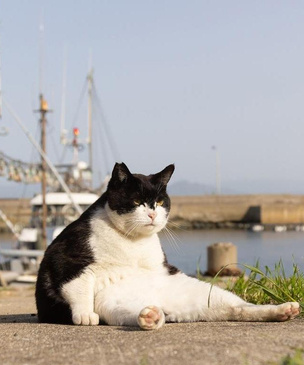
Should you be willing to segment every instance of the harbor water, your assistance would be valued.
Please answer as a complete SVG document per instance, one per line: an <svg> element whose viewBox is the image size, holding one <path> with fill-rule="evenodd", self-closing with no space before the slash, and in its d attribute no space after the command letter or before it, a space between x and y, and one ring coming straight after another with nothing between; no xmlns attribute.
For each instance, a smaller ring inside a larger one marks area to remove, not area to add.
<svg viewBox="0 0 304 365"><path fill-rule="evenodd" d="M207 268L207 246L213 243L220 242L231 242L237 246L238 254L238 263L242 264L255 265L259 259L260 267L264 269L266 265L272 269L281 259L287 275L292 273L294 263L296 263L302 272L304 272L304 232L289 231L279 233L271 231L254 232L243 230L193 230L191 231L173 231L175 242L173 243L172 238L168 234L162 233L161 238L164 250L167 256L169 263L178 267L184 272L188 274L194 274L198 266L201 272L205 272Z"/></svg>
<svg viewBox="0 0 304 365"><path fill-rule="evenodd" d="M165 232L161 233L160 237L164 251L170 264L174 265L187 274L195 274L198 266L202 272L206 271L207 265L207 246L213 243L220 242L231 242L237 246L238 252L238 263L242 264L255 265L259 259L261 269L268 265L272 270L275 264L282 260L287 275L291 273L295 262L303 273L304 271L304 232L289 231L277 233L272 231L254 232L243 230L194 230L190 231L176 230L170 233ZM0 234L0 248L10 248L14 246L15 242L11 235L5 234Z"/></svg>

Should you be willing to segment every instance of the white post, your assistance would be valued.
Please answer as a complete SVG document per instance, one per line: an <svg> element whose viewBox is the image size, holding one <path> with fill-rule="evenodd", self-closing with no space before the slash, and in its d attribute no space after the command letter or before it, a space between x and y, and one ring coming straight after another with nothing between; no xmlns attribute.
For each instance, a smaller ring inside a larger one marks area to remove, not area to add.
<svg viewBox="0 0 304 365"><path fill-rule="evenodd" d="M214 276L221 270L220 276L235 276L240 275L241 271L236 267L237 261L237 247L230 242L219 242L211 245L207 247L207 272L209 276Z"/></svg>

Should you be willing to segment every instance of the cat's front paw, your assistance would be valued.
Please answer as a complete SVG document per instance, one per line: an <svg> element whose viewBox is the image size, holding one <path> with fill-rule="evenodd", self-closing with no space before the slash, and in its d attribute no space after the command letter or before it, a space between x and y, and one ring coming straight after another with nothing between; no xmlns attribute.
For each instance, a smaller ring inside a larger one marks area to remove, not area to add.
<svg viewBox="0 0 304 365"><path fill-rule="evenodd" d="M148 306L141 310L137 320L140 327L145 330L152 330L161 328L165 322L165 316L163 311L159 308L155 306Z"/></svg>
<svg viewBox="0 0 304 365"><path fill-rule="evenodd" d="M72 314L72 320L75 325L98 325L99 323L99 315L96 313L92 312L88 313L83 313L78 312Z"/></svg>

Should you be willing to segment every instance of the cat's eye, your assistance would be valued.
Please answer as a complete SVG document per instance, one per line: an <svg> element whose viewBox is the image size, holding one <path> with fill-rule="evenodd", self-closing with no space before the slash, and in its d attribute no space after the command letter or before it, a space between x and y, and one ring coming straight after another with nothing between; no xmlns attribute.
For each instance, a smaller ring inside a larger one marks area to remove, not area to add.
<svg viewBox="0 0 304 365"><path fill-rule="evenodd" d="M133 203L134 201L134 205L139 206L140 205L140 201L138 200L134 200Z"/></svg>
<svg viewBox="0 0 304 365"><path fill-rule="evenodd" d="M157 204L158 206L162 206L164 203L164 201L162 200L158 201Z"/></svg>

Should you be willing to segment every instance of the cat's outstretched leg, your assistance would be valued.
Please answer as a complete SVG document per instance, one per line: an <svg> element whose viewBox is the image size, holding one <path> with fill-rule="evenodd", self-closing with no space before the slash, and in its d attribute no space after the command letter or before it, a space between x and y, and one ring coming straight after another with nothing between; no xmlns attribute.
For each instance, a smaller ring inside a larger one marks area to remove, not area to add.
<svg viewBox="0 0 304 365"><path fill-rule="evenodd" d="M298 303L294 302L285 303L280 305L256 305L248 303L232 293L215 286L211 288L210 284L198 280L180 273L171 276L164 280L160 298L161 303L160 306L166 314L166 321L179 322L204 321L284 321L295 318L300 312L300 307Z"/></svg>
<svg viewBox="0 0 304 365"><path fill-rule="evenodd" d="M231 315L229 320L240 321L284 321L292 319L296 317L300 312L300 308L299 303L295 302L288 302L278 305L259 305L245 304L247 305L232 308Z"/></svg>
<svg viewBox="0 0 304 365"><path fill-rule="evenodd" d="M159 308L155 306L148 306L141 310L138 317L137 321L140 327L145 330L153 330L161 328L164 325L165 321L165 316L163 311Z"/></svg>

